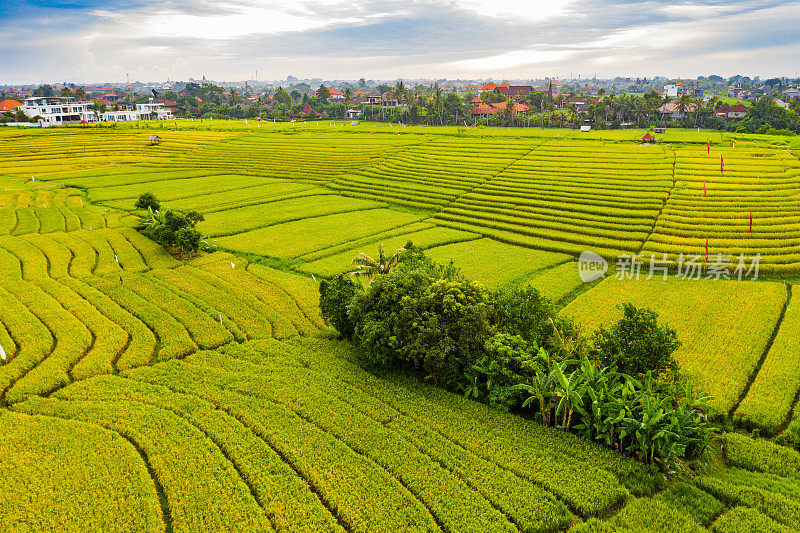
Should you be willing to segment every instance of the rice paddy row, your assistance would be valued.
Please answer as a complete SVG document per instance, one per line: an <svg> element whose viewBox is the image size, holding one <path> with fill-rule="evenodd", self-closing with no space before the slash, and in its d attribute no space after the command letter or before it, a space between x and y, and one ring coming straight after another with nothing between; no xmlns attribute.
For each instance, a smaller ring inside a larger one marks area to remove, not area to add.
<svg viewBox="0 0 800 533"><path fill-rule="evenodd" d="M762 254L766 272L792 272L793 241L781 237L797 223L791 211L798 159L784 149L752 141L725 153L727 182L708 180L705 198L697 175L712 171L717 156L704 154L694 133L679 134L677 146L640 146L620 141L627 132L580 139L573 135L477 135L472 130L379 127L361 132L343 127L222 124L206 130L175 123L175 129L58 129L40 132L4 132L0 179L0 342L8 356L0 366L0 456L4 457L0 486L10 503L0 519L2 529L189 531L232 529L273 531L488 531L628 530L735 531L744 528L790 530L800 501L800 456L788 449L726 435L726 458L735 468L710 468L697 478L664 488L661 474L597 445L488 408L400 375L377 377L360 368L350 345L314 337L326 329L318 314L316 285L309 275L331 276L346 270L358 250L373 253L380 243L390 252L411 240L439 261L454 260L466 274L491 286L532 284L590 327L614 319L616 302L627 301L654 308L680 332L680 364L740 424L799 442L797 321L791 307L792 294L781 282L603 281L591 287L578 280L574 255L589 248L609 257L657 249L662 235L683 239L665 253L701 253L706 234L682 230L680 216L713 229L752 200L759 237L770 241ZM222 249L268 257L304 275L271 269L221 251L182 264L131 229L133 200L148 189L173 208L203 212L201 228ZM755 250L737 215L730 217L731 247L721 248L722 233L709 235L711 251ZM154 131L164 139L160 147L147 147L143 140ZM769 181L759 185L746 177L751 170ZM786 199L787 214L767 218Z"/></svg>

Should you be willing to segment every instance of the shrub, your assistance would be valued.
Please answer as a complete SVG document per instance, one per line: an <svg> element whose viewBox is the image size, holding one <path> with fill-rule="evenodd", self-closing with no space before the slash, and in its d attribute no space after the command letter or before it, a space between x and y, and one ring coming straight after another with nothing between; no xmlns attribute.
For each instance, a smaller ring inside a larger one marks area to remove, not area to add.
<svg viewBox="0 0 800 533"><path fill-rule="evenodd" d="M528 342L545 347L552 353L564 354L571 352L579 351L580 344L575 342L580 338L579 331L570 319L558 317L555 308L552 303L535 288L529 286L522 288L500 289L493 294L496 315L495 319L498 329L513 335L518 335Z"/></svg>
<svg viewBox="0 0 800 533"><path fill-rule="evenodd" d="M658 324L656 313L649 309L637 309L632 303L625 303L623 307L623 317L610 330L602 326L596 331L593 340L595 355L602 365L616 366L618 371L634 376L642 376L651 370L656 376L666 371L677 371L677 364L672 354L681 346L675 330L667 325L662 326Z"/></svg>
<svg viewBox="0 0 800 533"><path fill-rule="evenodd" d="M522 382L528 382L535 373L536 368L537 346L530 346L520 335L511 335L507 333L497 333L486 341L484 354L473 367L478 372L486 379L485 387L488 392L488 403L494 407L506 410L520 405L524 396L522 391L513 387Z"/></svg>
<svg viewBox="0 0 800 533"><path fill-rule="evenodd" d="M326 323L336 329L343 338L351 339L354 332L354 325L348 316L348 307L356 294L361 290L359 285L349 276L342 274L330 281L322 280L319 286L321 313Z"/></svg>
<svg viewBox="0 0 800 533"><path fill-rule="evenodd" d="M485 341L491 334L489 294L479 286L462 278L454 278L441 269L432 273L429 268L408 269L402 268L389 274L377 277L365 292L356 295L350 307L349 317L355 326L355 334L365 352L367 360L372 364L385 366L412 365L416 368L423 368L444 385L455 388L457 383L464 381L464 372L475 363L482 352Z"/></svg>
<svg viewBox="0 0 800 533"><path fill-rule="evenodd" d="M136 203L135 202L135 207L139 209L149 209L153 211L158 211L160 208L160 202L155 195L151 192L143 192L139 197Z"/></svg>

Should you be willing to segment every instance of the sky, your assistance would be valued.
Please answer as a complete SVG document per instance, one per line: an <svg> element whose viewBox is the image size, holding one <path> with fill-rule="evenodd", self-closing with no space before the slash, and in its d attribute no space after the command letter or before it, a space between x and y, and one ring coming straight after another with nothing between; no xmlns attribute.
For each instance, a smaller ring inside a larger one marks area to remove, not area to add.
<svg viewBox="0 0 800 533"><path fill-rule="evenodd" d="M725 1L571 0L229 0L0 0L0 83L89 82L142 81L184 80L204 77L220 81L284 79L290 74L300 78L349 79L447 78L452 79L524 79L549 77L695 77L699 75L796 76L800 68L800 0Z"/></svg>

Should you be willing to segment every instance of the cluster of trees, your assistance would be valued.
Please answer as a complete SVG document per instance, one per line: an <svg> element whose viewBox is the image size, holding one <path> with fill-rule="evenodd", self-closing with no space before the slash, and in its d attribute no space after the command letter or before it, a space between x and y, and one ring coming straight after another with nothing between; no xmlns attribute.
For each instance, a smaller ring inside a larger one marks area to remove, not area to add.
<svg viewBox="0 0 800 533"><path fill-rule="evenodd" d="M679 346L675 330L658 323L655 312L626 305L622 319L610 328L601 328L588 338L574 321L558 315L553 304L532 287L489 291L464 277L453 265L437 265L410 243L391 258L381 252L378 260L360 255L355 273L371 278L365 286L346 274L320 283L320 305L323 316L344 337L360 344L366 364L381 368L398 368L421 373L442 387L504 410L534 409L542 423L575 432L647 462L670 468L678 458L694 458L705 448L707 433L705 398L697 398L680 374L672 354Z"/></svg>
<svg viewBox="0 0 800 533"><path fill-rule="evenodd" d="M162 245L179 251L181 261L187 255L190 260L198 250L208 246L200 232L196 229L196 225L204 219L203 215L195 211L190 211L185 213L161 206L160 202L155 195L150 192L146 192L141 194L134 206L135 208L147 210L147 215L141 218L137 228L145 235Z"/></svg>

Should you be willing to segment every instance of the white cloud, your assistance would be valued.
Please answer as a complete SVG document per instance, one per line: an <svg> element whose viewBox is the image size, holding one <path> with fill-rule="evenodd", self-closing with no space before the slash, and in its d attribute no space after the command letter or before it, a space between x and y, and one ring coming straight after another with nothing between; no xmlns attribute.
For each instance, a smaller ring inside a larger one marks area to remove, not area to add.
<svg viewBox="0 0 800 533"><path fill-rule="evenodd" d="M570 56L573 52L566 50L515 50L509 52L487 57L457 61L451 64L457 68L465 68L478 71L494 71L534 64L562 61Z"/></svg>
<svg viewBox="0 0 800 533"><path fill-rule="evenodd" d="M496 18L508 18L516 20L541 21L561 16L567 13L569 5L574 1L570 0L455 0L454 4L458 7L474 12L480 15Z"/></svg>
<svg viewBox="0 0 800 533"><path fill-rule="evenodd" d="M237 4L217 4L218 11L212 12L192 13L176 10L159 9L155 11L145 10L123 13L95 12L102 17L111 20L116 25L120 25L116 31L129 37L167 37L209 39L228 39L257 34L271 34L285 32L301 32L324 28L332 24L358 23L361 19L353 17L332 19L302 8L309 6L303 4L295 5L291 8L265 6L261 3L257 5ZM325 5L334 5L342 2L339 0L328 0Z"/></svg>

